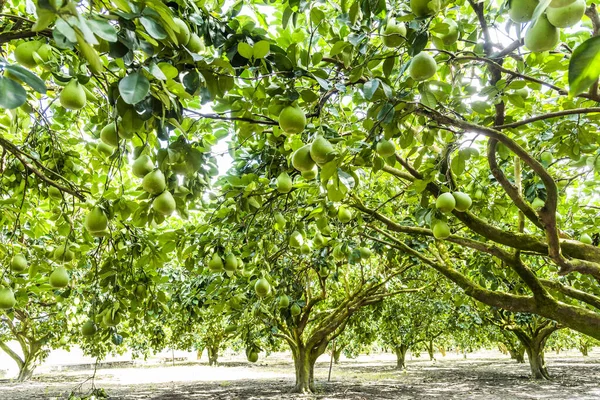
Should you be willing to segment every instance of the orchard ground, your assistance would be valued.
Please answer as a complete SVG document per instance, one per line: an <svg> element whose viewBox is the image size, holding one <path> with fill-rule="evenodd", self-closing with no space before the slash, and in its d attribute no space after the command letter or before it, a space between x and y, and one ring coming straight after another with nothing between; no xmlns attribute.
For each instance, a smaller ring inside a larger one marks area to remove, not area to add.
<svg viewBox="0 0 600 400"><path fill-rule="evenodd" d="M483 351L468 354L465 360L461 354L449 353L444 356L436 354L437 361L431 363L425 353L419 357L407 356L408 370L400 371L395 369L395 357L390 354L363 355L353 360L342 358L340 364L333 366L331 381L327 382L330 358L325 355L318 360L315 371L318 391L317 395L307 396L286 394L294 383L294 367L289 354L277 353L265 358L263 353L257 364L247 364L242 354L228 354L221 358L219 367L208 367L206 358L195 362L195 354L176 352L175 356L179 361L174 364L164 362L172 353L164 353L129 368L98 368L94 382L96 387L105 389L110 398L117 399L285 399L308 398L331 399L541 399L600 399L600 349L595 349L587 358L574 351L545 354L553 381L542 382L529 380L529 364L518 364L496 351ZM53 399L66 398L93 374L91 370L76 370L75 365L91 361L72 354L56 351L38 371L31 382L19 384L0 379L0 400ZM79 393L83 394L91 388L89 380L81 386ZM127 361L131 357L125 356L111 361ZM5 360L1 360L0 369L6 366Z"/></svg>

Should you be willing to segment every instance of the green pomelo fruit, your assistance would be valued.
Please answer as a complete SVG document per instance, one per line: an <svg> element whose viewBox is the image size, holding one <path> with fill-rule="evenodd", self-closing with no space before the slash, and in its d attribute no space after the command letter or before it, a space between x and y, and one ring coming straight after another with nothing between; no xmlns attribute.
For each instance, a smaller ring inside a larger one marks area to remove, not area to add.
<svg viewBox="0 0 600 400"><path fill-rule="evenodd" d="M436 13L440 10L441 5L439 0L410 0L410 7L412 12L418 17L425 17L430 16Z"/></svg>
<svg viewBox="0 0 600 400"><path fill-rule="evenodd" d="M20 44L15 48L14 55L16 61L20 64L28 68L33 68L37 66L37 64L34 57L34 53L42 46L42 43L38 41L28 41Z"/></svg>
<svg viewBox="0 0 600 400"><path fill-rule="evenodd" d="M142 182L142 186L145 191L153 195L157 195L165 191L166 187L166 183L164 175L160 169L155 169L155 170L145 175Z"/></svg>
<svg viewBox="0 0 600 400"><path fill-rule="evenodd" d="M436 200L436 208L441 211L445 213L449 213L453 211L456 205L456 201L454 197L451 193L442 193Z"/></svg>
<svg viewBox="0 0 600 400"><path fill-rule="evenodd" d="M27 260L23 254L17 254L15 255L14 255L11 261L11 268L13 272L19 273L24 271L28 268L28 264Z"/></svg>
<svg viewBox="0 0 600 400"><path fill-rule="evenodd" d="M102 142L108 145L113 147L117 147L119 143L119 136L117 133L117 128L115 123L111 122L102 128L100 135Z"/></svg>
<svg viewBox="0 0 600 400"><path fill-rule="evenodd" d="M163 215L170 215L174 212L176 208L176 204L175 200L169 190L166 190L163 192L153 200L152 205L153 210Z"/></svg>
<svg viewBox="0 0 600 400"><path fill-rule="evenodd" d="M271 287L268 281L264 278L259 278L256 282L254 286L254 289L257 295L262 298L262 297L266 297L270 292L271 291Z"/></svg>
<svg viewBox="0 0 600 400"><path fill-rule="evenodd" d="M291 308L290 311L292 316L295 316L293 317L300 315L301 311L301 309L299 305L295 303L294 303Z"/></svg>
<svg viewBox="0 0 600 400"><path fill-rule="evenodd" d="M234 272L238 267L238 260L234 254L229 253L225 258L224 266L223 267L226 271L230 272Z"/></svg>
<svg viewBox="0 0 600 400"><path fill-rule="evenodd" d="M307 181L312 180L316 178L318 172L317 168L313 168L312 170L306 171L301 172L302 177Z"/></svg>
<svg viewBox="0 0 600 400"><path fill-rule="evenodd" d="M306 117L302 109L298 106L288 106L283 108L279 116L279 124L282 130L287 133L292 134L296 134L301 132L305 129L306 123Z"/></svg>
<svg viewBox="0 0 600 400"><path fill-rule="evenodd" d="M277 177L276 182L276 187L279 193L289 193L292 189L293 183L291 178L288 174L287 172L283 172Z"/></svg>
<svg viewBox="0 0 600 400"><path fill-rule="evenodd" d="M155 167L150 156L143 154L138 157L134 162L132 166L132 171L135 176L139 178L143 178L144 177L155 169Z"/></svg>
<svg viewBox="0 0 600 400"><path fill-rule="evenodd" d="M589 234L585 233L583 233L580 237L579 241L583 243L588 245L592 245L593 244L593 240Z"/></svg>
<svg viewBox="0 0 600 400"><path fill-rule="evenodd" d="M48 193L49 197L55 200L62 200L62 192L57 188L53 186L50 186L48 189Z"/></svg>
<svg viewBox="0 0 600 400"><path fill-rule="evenodd" d="M69 285L69 276L65 268L61 266L59 266L51 273L49 277L49 281L50 285L54 288L63 288Z"/></svg>
<svg viewBox="0 0 600 400"><path fill-rule="evenodd" d="M311 145L309 144L300 148L293 153L292 158L292 164L294 168L301 172L306 172L311 170L316 166L315 161L311 158L310 153L310 149Z"/></svg>
<svg viewBox="0 0 600 400"><path fill-rule="evenodd" d="M385 158L395 155L396 150L394 144L391 140L383 139L377 143L376 148L377 153L382 157Z"/></svg>
<svg viewBox="0 0 600 400"><path fill-rule="evenodd" d="M282 295L279 299L279 300L278 304L279 308L288 308L290 303L290 300L288 296L286 295Z"/></svg>
<svg viewBox="0 0 600 400"><path fill-rule="evenodd" d="M173 18L175 34L179 45L183 46L187 45L191 38L191 34L189 28L185 22L179 18Z"/></svg>
<svg viewBox="0 0 600 400"><path fill-rule="evenodd" d="M338 212L337 216L339 221L343 223L347 223L351 221L353 216L351 210L344 206L340 206L338 210Z"/></svg>
<svg viewBox="0 0 600 400"><path fill-rule="evenodd" d="M434 76L437 69L437 65L435 60L432 56L425 52L421 52L413 57L410 64L409 69L409 74L412 79L416 81L423 81L428 79Z"/></svg>
<svg viewBox="0 0 600 400"><path fill-rule="evenodd" d="M406 27L403 23L399 23L392 19L387 24L382 34L382 41L386 47L395 48L401 46L405 41L406 36L407 32Z"/></svg>
<svg viewBox="0 0 600 400"><path fill-rule="evenodd" d="M455 200L456 204L455 203L455 208L457 211L464 212L468 210L471 206L472 205L472 201L469 195L465 193L461 192L453 192L452 194Z"/></svg>
<svg viewBox="0 0 600 400"><path fill-rule="evenodd" d="M335 156L335 150L332 144L326 139L322 136L318 136L312 143L310 149L310 153L311 159L320 165L324 164L332 160Z"/></svg>
<svg viewBox="0 0 600 400"><path fill-rule="evenodd" d="M527 22L531 20L535 9L540 1L536 0L514 0L511 2L511 6L508 13L511 20L516 23L522 23Z"/></svg>
<svg viewBox="0 0 600 400"><path fill-rule="evenodd" d="M442 41L445 46L450 46L454 44L458 39L459 35L459 31L458 26L454 20L447 18L443 20L444 24L448 25L447 32L439 35L438 36Z"/></svg>
<svg viewBox="0 0 600 400"><path fill-rule="evenodd" d="M542 14L526 32L524 42L526 47L533 52L542 52L551 50L555 48L559 41L559 29L550 23L546 15Z"/></svg>
<svg viewBox="0 0 600 400"><path fill-rule="evenodd" d="M0 287L0 309L7 310L13 308L16 304L16 300L13 292L11 288L5 287Z"/></svg>
<svg viewBox="0 0 600 400"><path fill-rule="evenodd" d="M372 256L372 252L369 248L365 247L361 247L360 249L359 247L359 251L362 259L368 259Z"/></svg>
<svg viewBox="0 0 600 400"><path fill-rule="evenodd" d="M105 231L108 226L108 219L106 215L103 210L99 207L94 207L87 215L85 221L85 226L88 232L98 232Z"/></svg>
<svg viewBox="0 0 600 400"><path fill-rule="evenodd" d="M551 6L546 9L546 14L549 22L554 26L558 28L566 28L574 26L581 20L585 13L586 9L586 0L575 0L575 1L567 5L560 7L553 7Z"/></svg>
<svg viewBox="0 0 600 400"><path fill-rule="evenodd" d="M209 270L213 272L222 272L224 268L224 266L223 262L221 258L217 253L213 253L213 255L211 259L208 263Z"/></svg>
<svg viewBox="0 0 600 400"><path fill-rule="evenodd" d="M251 351L247 353L247 358L249 362L253 363L257 362L259 358L259 354L255 351Z"/></svg>
<svg viewBox="0 0 600 400"><path fill-rule="evenodd" d="M187 45L188 50L193 53L201 53L205 51L205 46L203 40L197 35L198 34L192 33L190 37L190 39Z"/></svg>
<svg viewBox="0 0 600 400"><path fill-rule="evenodd" d="M82 108L86 105L86 95L82 85L75 79L73 79L64 87L59 96L59 101L62 107L66 109L74 110L78 110Z"/></svg>
<svg viewBox="0 0 600 400"><path fill-rule="evenodd" d="M441 240L449 237L451 233L450 234L450 229L447 223L443 221L436 221L433 226L433 229L432 229L434 237Z"/></svg>
<svg viewBox="0 0 600 400"><path fill-rule="evenodd" d="M60 244L62 245L57 246L55 250L54 249L53 257L56 261L63 262L69 262L73 260L74 258L74 254L72 250L65 244Z"/></svg>
<svg viewBox="0 0 600 400"><path fill-rule="evenodd" d="M88 337L94 336L96 334L97 330L96 326L93 320L89 320L84 323L84 324L81 329L81 332L83 336Z"/></svg>

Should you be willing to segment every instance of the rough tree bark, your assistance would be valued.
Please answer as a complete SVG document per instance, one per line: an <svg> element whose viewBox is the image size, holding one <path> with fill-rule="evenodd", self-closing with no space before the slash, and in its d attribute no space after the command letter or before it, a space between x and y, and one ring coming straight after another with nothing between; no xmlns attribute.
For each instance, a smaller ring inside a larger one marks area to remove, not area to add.
<svg viewBox="0 0 600 400"><path fill-rule="evenodd" d="M216 366L217 364L218 358L218 354L219 346L209 345L208 347L207 345L207 350L209 362L209 366Z"/></svg>
<svg viewBox="0 0 600 400"><path fill-rule="evenodd" d="M551 334L561 328L554 322L548 322L535 329L528 332L517 327L510 329L519 340L524 347L527 354L531 370L532 378L538 380L549 380L550 376L545 363L544 354L544 348L547 340Z"/></svg>
<svg viewBox="0 0 600 400"><path fill-rule="evenodd" d="M0 341L0 348L15 361L19 369L19 373L16 380L19 382L25 382L31 378L37 365L37 361L42 352L41 341L35 341L31 343L27 343L26 339L22 338L18 338L24 356L22 357L11 349L6 343Z"/></svg>
<svg viewBox="0 0 600 400"><path fill-rule="evenodd" d="M409 348L406 344L403 343L393 349L395 353L397 358L397 362L396 369L405 369L406 365L405 360L406 354Z"/></svg>

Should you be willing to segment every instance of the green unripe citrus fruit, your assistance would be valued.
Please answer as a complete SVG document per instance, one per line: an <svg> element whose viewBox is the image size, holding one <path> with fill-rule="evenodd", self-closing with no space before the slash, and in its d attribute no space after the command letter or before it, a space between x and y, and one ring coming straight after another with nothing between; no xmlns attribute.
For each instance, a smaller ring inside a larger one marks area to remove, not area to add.
<svg viewBox="0 0 600 400"><path fill-rule="evenodd" d="M85 228L90 232L95 232L106 231L108 224L108 218L104 212L101 208L96 206L87 214L85 221Z"/></svg>
<svg viewBox="0 0 600 400"><path fill-rule="evenodd" d="M228 253L230 254L226 255L224 265L224 269L229 272L233 272L237 269L238 265L238 260L234 254Z"/></svg>
<svg viewBox="0 0 600 400"><path fill-rule="evenodd" d="M319 232L317 232L314 237L313 239L313 243L317 246L319 247L324 245L325 244L325 240L321 233Z"/></svg>
<svg viewBox="0 0 600 400"><path fill-rule="evenodd" d="M211 259L208 264L210 271L215 272L219 272L223 271L224 267L223 262L219 255L217 253L213 253L213 255Z"/></svg>
<svg viewBox="0 0 600 400"><path fill-rule="evenodd" d="M249 362L254 363L258 361L259 356L257 352L255 351L251 351L247 353L247 358Z"/></svg>
<svg viewBox="0 0 600 400"><path fill-rule="evenodd" d="M13 272L19 273L24 271L28 268L28 264L27 260L23 254L17 254L15 255L14 255L11 261L11 268Z"/></svg>
<svg viewBox="0 0 600 400"><path fill-rule="evenodd" d="M301 172L311 171L315 166L315 161L311 158L310 153L311 144L309 144L300 148L293 153L292 158L292 164L294 168Z"/></svg>
<svg viewBox="0 0 600 400"><path fill-rule="evenodd" d="M145 175L142 182L142 186L145 191L151 194L156 195L161 193L165 191L166 187L166 183L164 175L160 169L157 169Z"/></svg>
<svg viewBox="0 0 600 400"><path fill-rule="evenodd" d="M455 208L457 211L464 212L468 210L471 206L472 205L472 201L469 195L465 193L461 192L453 192L452 194L455 200L456 204L455 203Z"/></svg>
<svg viewBox="0 0 600 400"><path fill-rule="evenodd" d="M434 76L437 69L437 65L435 60L432 56L425 52L421 52L413 57L410 64L409 69L409 74L412 79L416 81L421 81L426 80Z"/></svg>
<svg viewBox="0 0 600 400"><path fill-rule="evenodd" d="M286 173L288 172L283 172L277 177L276 182L276 187L279 193L288 193L291 191L293 184L292 180L288 174Z"/></svg>
<svg viewBox="0 0 600 400"><path fill-rule="evenodd" d="M553 7L552 5L546 9L546 14L549 22L554 26L558 28L566 28L574 26L581 20L585 13L586 7L586 0L576 0L571 3L563 6Z"/></svg>
<svg viewBox="0 0 600 400"><path fill-rule="evenodd" d="M451 233L450 234L450 229L447 223L443 221L436 221L433 226L433 229L432 229L434 237L441 240L449 237Z"/></svg>
<svg viewBox="0 0 600 400"><path fill-rule="evenodd" d="M358 249L360 250L359 251L362 259L368 259L372 256L372 252L369 248L365 247L362 247Z"/></svg>
<svg viewBox="0 0 600 400"><path fill-rule="evenodd" d="M292 316L296 316L300 315L301 311L301 309L299 305L295 303L294 303L291 308L290 311Z"/></svg>
<svg viewBox="0 0 600 400"><path fill-rule="evenodd" d="M406 36L407 32L406 27L403 23L398 23L394 20L389 20L382 34L382 40L385 46L388 47L393 48L401 46L405 41Z"/></svg>
<svg viewBox="0 0 600 400"><path fill-rule="evenodd" d="M338 220L343 223L347 223L351 221L353 216L351 210L344 206L340 206L338 210Z"/></svg>
<svg viewBox="0 0 600 400"><path fill-rule="evenodd" d="M62 288L68 286L69 282L69 276L65 268L61 266L59 266L51 273L49 277L49 281L50 285L54 288Z"/></svg>
<svg viewBox="0 0 600 400"><path fill-rule="evenodd" d="M188 50L193 53L200 53L205 51L205 46L203 41L197 34L193 33L192 33L190 37L190 39L187 45Z"/></svg>
<svg viewBox="0 0 600 400"><path fill-rule="evenodd" d="M537 197L533 200L532 205L532 209L533 207L536 211L537 210L541 208L544 207L545 203L545 201Z"/></svg>
<svg viewBox="0 0 600 400"><path fill-rule="evenodd" d="M436 200L436 208L441 211L445 213L449 213L453 211L456 205L456 201L454 197L451 193L442 193Z"/></svg>
<svg viewBox="0 0 600 400"><path fill-rule="evenodd" d="M285 217L279 212L274 215L274 217L275 221L278 226L282 228L285 227L286 223Z"/></svg>
<svg viewBox="0 0 600 400"><path fill-rule="evenodd" d="M83 325L81 329L81 331L82 335L86 337L90 337L95 335L97 331L97 328L93 320L87 320Z"/></svg>
<svg viewBox="0 0 600 400"><path fill-rule="evenodd" d="M104 325L111 327L117 326L120 322L121 318L119 313L110 311L104 315L103 320Z"/></svg>
<svg viewBox="0 0 600 400"><path fill-rule="evenodd" d="M102 142L113 147L117 147L119 142L119 137L117 131L116 125L113 121L102 128L100 135Z"/></svg>
<svg viewBox="0 0 600 400"><path fill-rule="evenodd" d="M541 161L547 165L553 162L553 157L552 153L546 151L542 153L540 157Z"/></svg>
<svg viewBox="0 0 600 400"><path fill-rule="evenodd" d="M418 17L425 17L430 16L436 13L440 10L440 0L410 0L410 7L412 12Z"/></svg>
<svg viewBox="0 0 600 400"><path fill-rule="evenodd" d="M11 288L5 287L0 287L0 309L6 310L9 309L13 308L16 304L16 300L13 292Z"/></svg>
<svg viewBox="0 0 600 400"><path fill-rule="evenodd" d="M555 48L559 41L559 30L549 22L546 15L542 14L529 28L526 33L524 42L526 47L533 52L542 52L551 50Z"/></svg>
<svg viewBox="0 0 600 400"><path fill-rule="evenodd" d="M586 233L583 233L580 237L579 241L585 244L592 245L593 243L593 241L590 235Z"/></svg>
<svg viewBox="0 0 600 400"><path fill-rule="evenodd" d="M34 53L42 46L42 43L38 41L28 41L20 44L15 48L14 55L16 61L20 64L28 68L33 68L37 66L37 64L34 57Z"/></svg>
<svg viewBox="0 0 600 400"><path fill-rule="evenodd" d="M271 287L268 281L264 278L259 278L256 282L254 286L254 289L257 295L262 298L262 297L266 297L270 292L271 291Z"/></svg>
<svg viewBox="0 0 600 400"><path fill-rule="evenodd" d="M306 123L306 118L304 113L302 109L298 106L288 106L283 108L279 116L279 124L282 130L287 133L292 134L296 134L301 132L305 129Z"/></svg>
<svg viewBox="0 0 600 400"><path fill-rule="evenodd" d="M77 79L73 79L64 87L59 96L59 101L62 107L66 108L64 109L78 110L82 108L86 105L86 95L82 85L80 85Z"/></svg>
<svg viewBox="0 0 600 400"><path fill-rule="evenodd" d="M392 141L385 139L383 139L377 143L376 148L377 153L382 157L386 158L394 155L396 151L394 143Z"/></svg>
<svg viewBox="0 0 600 400"><path fill-rule="evenodd" d="M74 254L72 250L65 244L60 244L62 245L57 246L55 250L54 251L53 256L56 261L63 262L69 262L73 260L74 258Z"/></svg>
<svg viewBox="0 0 600 400"><path fill-rule="evenodd" d="M48 189L48 193L49 197L55 200L62 200L62 195L61 191L57 188L53 186L50 186Z"/></svg>
<svg viewBox="0 0 600 400"><path fill-rule="evenodd" d="M288 296L286 295L282 295L279 299L279 300L278 304L279 308L288 308L290 303L290 300Z"/></svg>
<svg viewBox="0 0 600 400"><path fill-rule="evenodd" d="M448 26L447 31L443 33L438 35L438 36L442 41L445 46L450 46L454 44L458 39L459 35L459 31L458 26L454 20L447 18L442 21Z"/></svg>
<svg viewBox="0 0 600 400"><path fill-rule="evenodd" d="M143 154L138 157L134 162L132 166L132 171L135 176L141 179L154 170L155 167L150 156Z"/></svg>
<svg viewBox="0 0 600 400"><path fill-rule="evenodd" d="M316 169L318 168L313 168L313 169L306 171L302 171L301 174L304 179L308 181L316 178L318 170Z"/></svg>
<svg viewBox="0 0 600 400"><path fill-rule="evenodd" d="M168 190L166 190L155 198L152 203L152 208L157 212L163 215L170 215L174 212L176 208L176 204L175 200L172 195Z"/></svg>
<svg viewBox="0 0 600 400"><path fill-rule="evenodd" d="M516 23L522 23L527 22L531 20L535 9L540 1L537 0L515 0L511 2L511 6L509 10L509 16L512 21Z"/></svg>
<svg viewBox="0 0 600 400"><path fill-rule="evenodd" d="M310 149L310 153L311 159L320 165L324 164L332 160L335 156L335 150L332 144L326 139L322 136L318 136L312 143Z"/></svg>
<svg viewBox="0 0 600 400"><path fill-rule="evenodd" d="M177 40L179 45L183 46L187 45L191 38L191 34L189 28L185 22L179 18L173 18L174 25L175 25L174 29Z"/></svg>

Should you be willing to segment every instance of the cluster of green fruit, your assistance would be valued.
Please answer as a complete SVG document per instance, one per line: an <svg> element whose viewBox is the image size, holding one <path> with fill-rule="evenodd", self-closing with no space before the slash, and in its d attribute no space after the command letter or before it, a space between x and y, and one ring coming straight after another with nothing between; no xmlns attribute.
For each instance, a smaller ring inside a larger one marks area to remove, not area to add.
<svg viewBox="0 0 600 400"><path fill-rule="evenodd" d="M224 271L231 273L235 272L238 268L242 268L244 264L242 260L238 257L236 257L233 253L229 253L225 256L224 261L216 251L212 256L208 263L208 267L210 271L216 273L220 273Z"/></svg>
<svg viewBox="0 0 600 400"><path fill-rule="evenodd" d="M28 68L34 68L39 65L42 65L49 61L52 55L53 48L49 44L39 41L26 41L21 43L15 48L14 55L16 61L20 64Z"/></svg>
<svg viewBox="0 0 600 400"><path fill-rule="evenodd" d="M574 26L581 20L585 13L586 7L586 0L552 0L548 7L542 15L533 22L526 32L524 41L527 48L534 52L539 52L548 51L554 49L559 42L560 36L559 28L566 28ZM523 23L531 21L533 17L535 9L539 4L539 0L512 0L509 12L509 16L514 23Z"/></svg>
<svg viewBox="0 0 600 400"><path fill-rule="evenodd" d="M277 302L277 305L279 309L286 309L291 306L290 305L291 301L288 295L283 295L281 296L280 296ZM290 312L293 317L299 316L301 312L301 308L295 301L290 308Z"/></svg>
<svg viewBox="0 0 600 400"><path fill-rule="evenodd" d="M435 204L436 208L443 213L448 214L455 210L461 212L465 212L471 207L472 203L470 196L462 192L455 192L451 193L447 192L439 195ZM446 221L442 220L435 220L432 225L433 236L437 239L447 239L451 234L450 229Z"/></svg>
<svg viewBox="0 0 600 400"><path fill-rule="evenodd" d="M292 165L296 170L300 171L303 177L308 180L314 179L317 174L317 166L321 167L325 164L331 161L336 157L337 153L332 144L327 139L322 136L317 136L312 142L301 147L292 154Z"/></svg>

